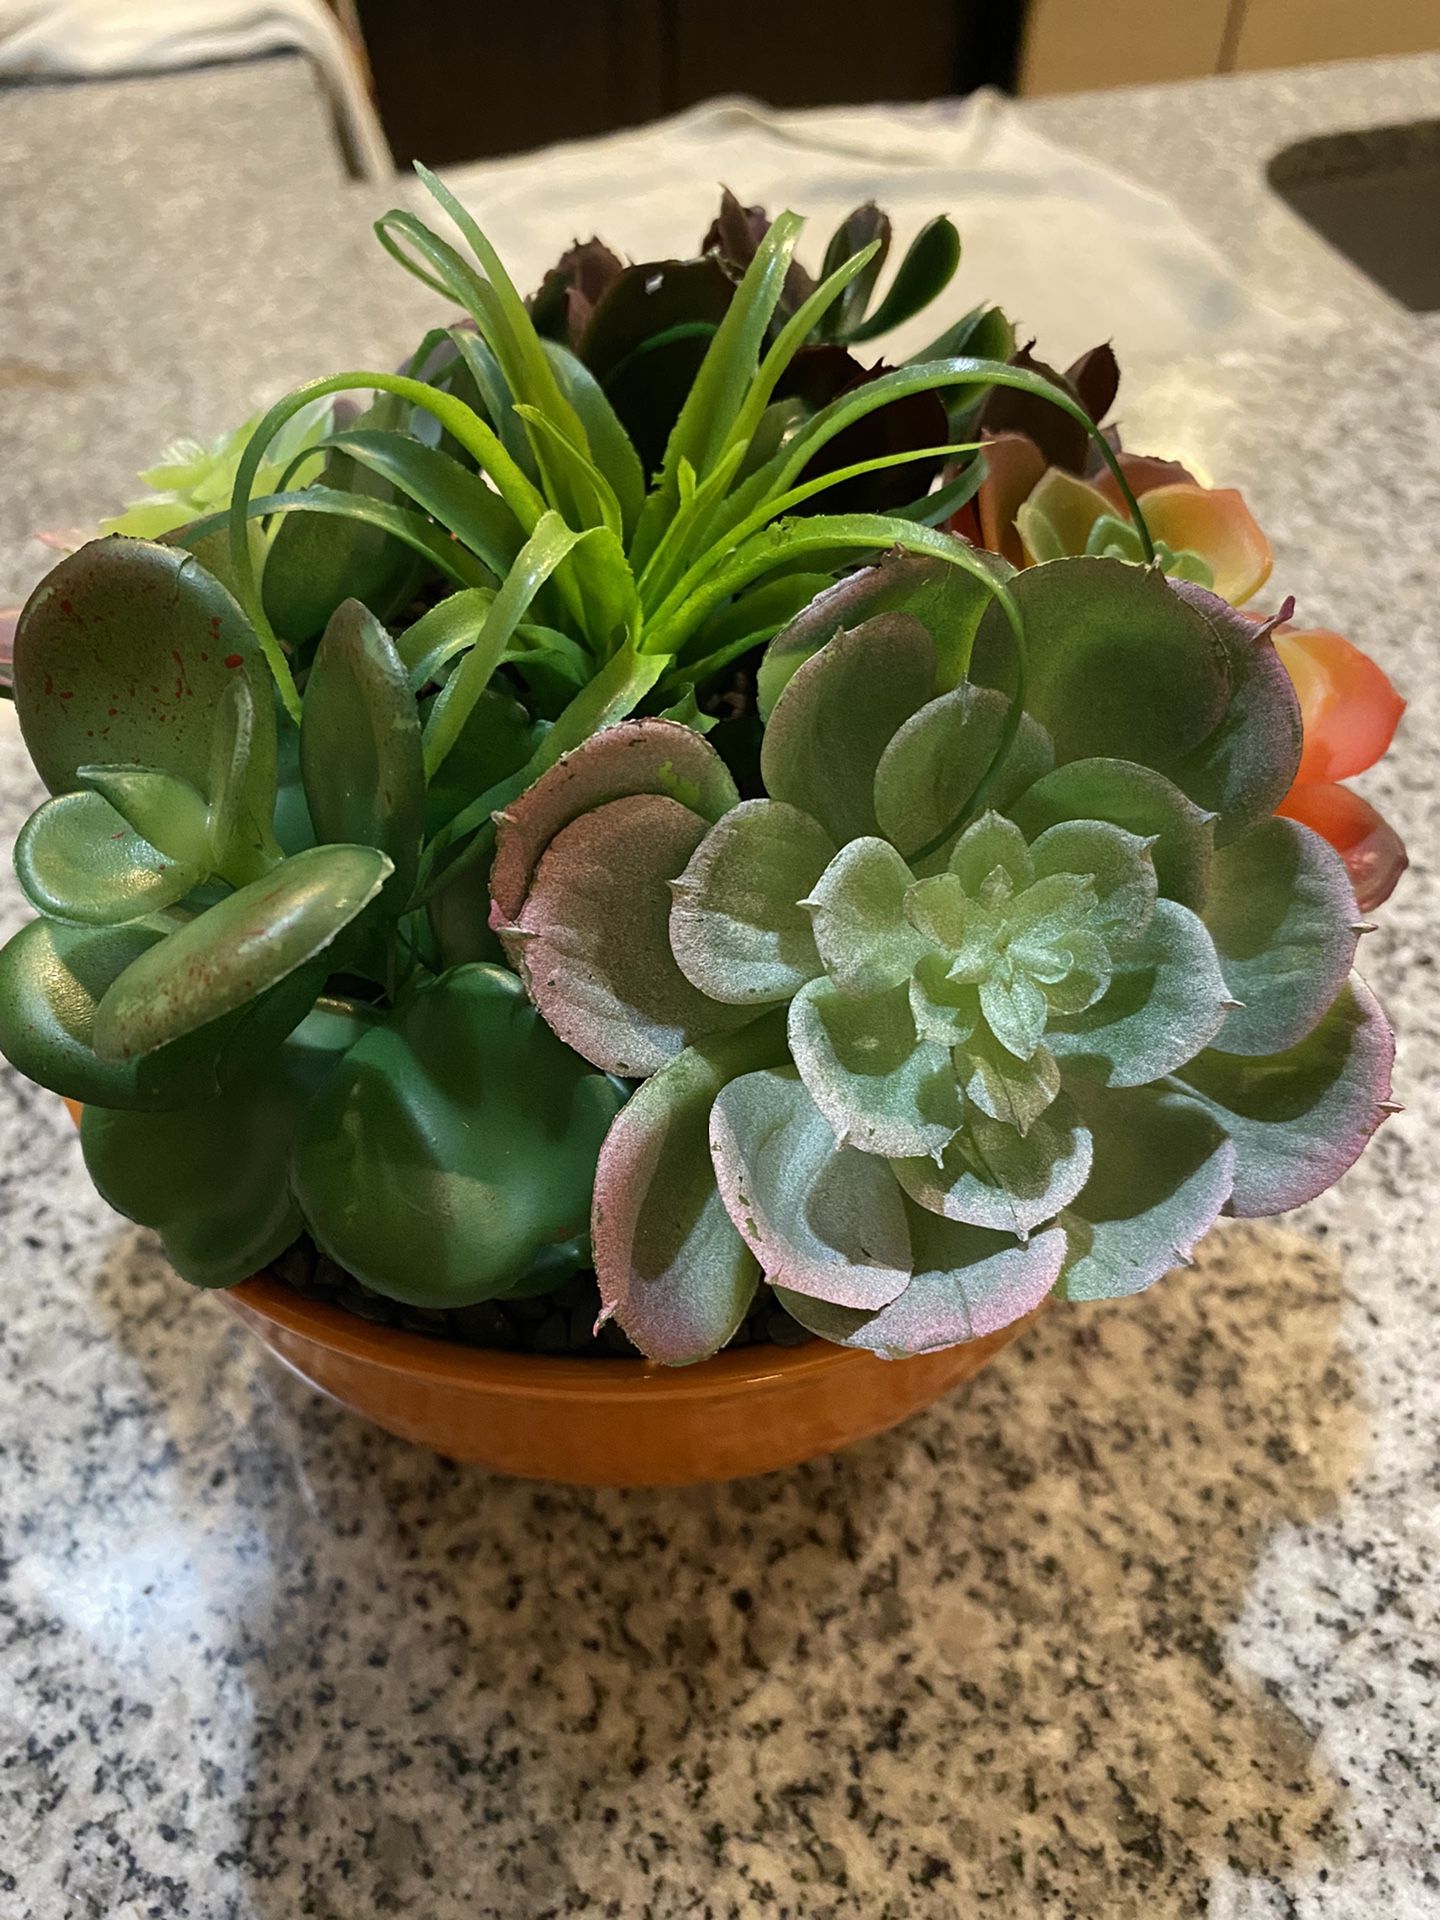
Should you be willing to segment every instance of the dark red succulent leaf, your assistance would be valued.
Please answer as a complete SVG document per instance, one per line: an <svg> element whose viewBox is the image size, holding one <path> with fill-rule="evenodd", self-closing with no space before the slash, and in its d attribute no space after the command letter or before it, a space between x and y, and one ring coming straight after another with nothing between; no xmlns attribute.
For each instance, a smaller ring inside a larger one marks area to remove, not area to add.
<svg viewBox="0 0 1440 1920"><path fill-rule="evenodd" d="M818 343L801 349L782 374L776 386L774 397L778 400L799 398L810 412L817 412L848 388L864 382L868 376L862 363L845 347L837 343Z"/></svg>
<svg viewBox="0 0 1440 1920"><path fill-rule="evenodd" d="M1058 466L1075 473L1083 473L1092 439L1082 424L1046 399L1013 388L993 387L981 407L979 422L982 431L991 435L1022 434L1039 448L1047 466ZM1034 357L1030 350L1034 341L1016 351L1008 364L1039 375L1069 393L1077 401L1081 398L1067 376Z"/></svg>
<svg viewBox="0 0 1440 1920"><path fill-rule="evenodd" d="M744 272L770 225L770 217L762 206L743 206L728 187L722 189L720 209L705 233L700 250L702 255L718 254L724 263Z"/></svg>
<svg viewBox="0 0 1440 1920"><path fill-rule="evenodd" d="M597 304L626 268L618 256L595 236L586 242L575 242L546 274L539 289L529 300L532 321L540 334L575 349L589 322Z"/></svg>
<svg viewBox="0 0 1440 1920"><path fill-rule="evenodd" d="M945 407L937 392L929 391L903 397L862 418L833 438L802 471L801 484L860 462L909 450L942 445L950 438ZM944 463L942 456L913 462L849 480L816 496L798 511L806 513L884 512L904 506L924 494ZM840 370L843 361L853 370L829 398L837 398L865 387L891 369L882 361L867 370L839 347L817 347L797 356L797 362L814 360L817 384Z"/></svg>
<svg viewBox="0 0 1440 1920"><path fill-rule="evenodd" d="M1081 355L1066 371L1064 378L1096 424L1103 423L1115 401L1120 381L1119 363L1109 342L1104 342Z"/></svg>
<svg viewBox="0 0 1440 1920"><path fill-rule="evenodd" d="M734 282L743 277L771 224L771 218L763 207L744 207L730 189L724 187L719 212L707 231L701 249L703 256L717 259ZM787 272L780 305L783 312L792 313L810 296L816 284L812 276L795 260Z"/></svg>
<svg viewBox="0 0 1440 1920"><path fill-rule="evenodd" d="M668 437L711 341L733 298L734 284L713 255L701 260L647 262L624 268L599 299L575 351L604 388L649 473L660 465Z"/></svg>

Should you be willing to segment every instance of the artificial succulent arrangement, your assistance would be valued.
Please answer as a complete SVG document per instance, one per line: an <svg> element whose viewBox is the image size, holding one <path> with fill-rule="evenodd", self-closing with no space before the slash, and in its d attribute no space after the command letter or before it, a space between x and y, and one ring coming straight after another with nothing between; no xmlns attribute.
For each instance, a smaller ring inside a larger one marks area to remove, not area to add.
<svg viewBox="0 0 1440 1920"><path fill-rule="evenodd" d="M1056 1295L1082 1301L1135 1293L1178 1264L1220 1214L1265 1215L1309 1200L1348 1168L1387 1109L1391 1033L1351 965L1362 922L1405 861L1389 827L1332 799L1387 746L1401 707L1384 675L1344 640L1239 611L1269 573L1269 547L1237 495L1120 448L1108 347L1059 374L1033 359L997 308L977 307L897 368L856 353L934 300L956 272L960 240L943 217L922 230L879 292L892 233L873 205L843 221L814 277L795 259L801 221L725 201L695 258L627 265L597 241L572 248L526 302L466 209L422 169L460 244L403 210L376 224L383 246L462 317L429 333L399 372L349 371L308 384L220 446L170 449L145 500L59 562L22 612L14 638L13 700L47 799L19 835L15 866L38 916L0 952L0 1047L31 1079L84 1104L83 1152L102 1195L159 1234L177 1271L199 1287L231 1286L307 1239L368 1298L441 1314L588 1287L596 1316L653 1360L682 1365L716 1353L770 1300L793 1331L897 1357L993 1333Z"/></svg>

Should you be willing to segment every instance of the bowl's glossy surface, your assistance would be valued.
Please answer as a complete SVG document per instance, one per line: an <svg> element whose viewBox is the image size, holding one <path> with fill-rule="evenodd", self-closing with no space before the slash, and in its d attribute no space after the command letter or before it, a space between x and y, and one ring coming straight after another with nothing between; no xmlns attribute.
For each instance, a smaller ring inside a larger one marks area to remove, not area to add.
<svg viewBox="0 0 1440 1920"><path fill-rule="evenodd" d="M260 1275L220 1296L268 1347L310 1384L392 1433L452 1457L522 1477L611 1486L684 1484L729 1479L786 1467L889 1428L973 1375L1029 1322L1024 1321L965 1346L893 1363L817 1341L798 1348L759 1347L728 1351L689 1368L671 1369L636 1360L563 1358L483 1351L367 1322L341 1308L307 1299L268 1275Z"/></svg>

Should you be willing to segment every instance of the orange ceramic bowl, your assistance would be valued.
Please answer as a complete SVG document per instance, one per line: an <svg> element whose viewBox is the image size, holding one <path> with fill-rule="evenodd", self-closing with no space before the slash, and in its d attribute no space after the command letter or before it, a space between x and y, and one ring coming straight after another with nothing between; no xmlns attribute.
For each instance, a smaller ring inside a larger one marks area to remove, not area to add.
<svg viewBox="0 0 1440 1920"><path fill-rule="evenodd" d="M799 1348L759 1347L727 1351L688 1368L670 1369L639 1360L548 1357L477 1350L368 1322L336 1306L310 1300L265 1273L220 1296L267 1347L313 1386L395 1435L502 1473L545 1480L614 1486L679 1485L736 1478L787 1467L890 1428L972 1376L1028 1322L936 1354L892 1362L816 1340Z"/></svg>
<svg viewBox="0 0 1440 1920"><path fill-rule="evenodd" d="M816 1340L800 1348L760 1347L727 1351L691 1367L675 1370L640 1360L551 1357L478 1350L366 1321L342 1308L308 1299L267 1272L217 1296L261 1341L299 1376L353 1412L405 1440L509 1475L568 1483L619 1486L679 1485L732 1479L788 1467L890 1428L970 1378L1029 1323L1025 1319L979 1340L931 1355L890 1362Z"/></svg>

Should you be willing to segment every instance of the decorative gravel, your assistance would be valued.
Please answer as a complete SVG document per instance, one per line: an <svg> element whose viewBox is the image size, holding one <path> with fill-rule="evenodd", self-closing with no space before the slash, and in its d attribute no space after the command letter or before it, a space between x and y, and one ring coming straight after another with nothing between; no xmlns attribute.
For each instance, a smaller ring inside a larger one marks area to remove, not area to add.
<svg viewBox="0 0 1440 1920"><path fill-rule="evenodd" d="M396 1327L467 1347L503 1351L602 1358L640 1358L639 1351L612 1321L594 1331L601 1304L594 1275L588 1268L548 1294L509 1300L495 1300L456 1309L427 1309L399 1302L372 1292L303 1237L271 1264L270 1272L305 1297L335 1305L373 1323ZM735 1348L769 1345L797 1346L812 1338L779 1304L768 1286L760 1284L749 1313L728 1346Z"/></svg>

